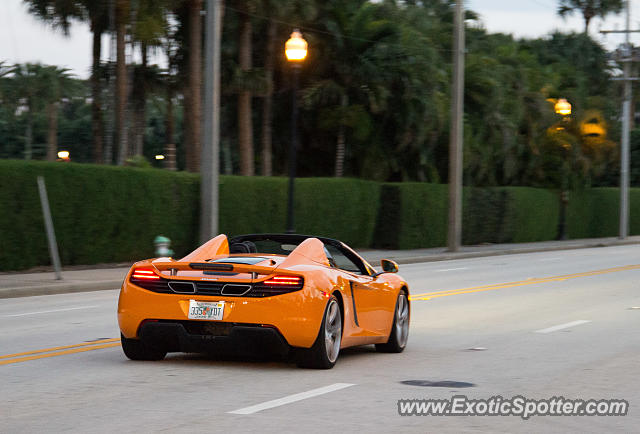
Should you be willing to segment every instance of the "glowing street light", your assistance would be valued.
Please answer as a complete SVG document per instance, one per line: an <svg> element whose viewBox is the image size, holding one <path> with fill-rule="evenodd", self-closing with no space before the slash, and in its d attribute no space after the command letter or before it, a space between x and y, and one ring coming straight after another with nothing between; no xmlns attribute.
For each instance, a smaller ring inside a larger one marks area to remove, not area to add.
<svg viewBox="0 0 640 434"><path fill-rule="evenodd" d="M70 159L70 152L65 150L62 150L57 153L58 160L61 161L69 161Z"/></svg>
<svg viewBox="0 0 640 434"><path fill-rule="evenodd" d="M554 107L555 112L563 116L567 116L571 115L572 111L572 107L570 103L564 98L559 98Z"/></svg>
<svg viewBox="0 0 640 434"><path fill-rule="evenodd" d="M285 44L285 54L289 62L302 62L306 58L308 49L308 45L305 39L303 39L301 33L296 28L291 34L290 38Z"/></svg>
<svg viewBox="0 0 640 434"><path fill-rule="evenodd" d="M157 154L159 155L155 155L155 159L158 160L164 160L165 158L165 156L161 154Z"/></svg>
<svg viewBox="0 0 640 434"><path fill-rule="evenodd" d="M292 101L291 134L291 140L289 150L289 177L288 200L286 229L287 233L294 233L294 211L293 207L294 197L294 186L296 174L296 156L298 136L297 133L297 119L298 113L297 98L299 77L301 66L307 55L308 48L308 44L303 38L299 30L295 29L291 34L290 38L285 44L285 54L292 67L293 76Z"/></svg>

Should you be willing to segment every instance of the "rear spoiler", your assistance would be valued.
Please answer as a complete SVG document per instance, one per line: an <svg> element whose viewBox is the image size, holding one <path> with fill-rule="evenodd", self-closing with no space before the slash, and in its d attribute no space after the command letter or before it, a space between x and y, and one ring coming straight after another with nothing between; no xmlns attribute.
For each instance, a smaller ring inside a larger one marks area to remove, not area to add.
<svg viewBox="0 0 640 434"><path fill-rule="evenodd" d="M219 262L189 262L155 261L151 264L159 271L170 271L172 275L178 271L217 271L222 272L249 273L261 275L268 275L276 272L277 266L260 266L243 264ZM277 274L298 276L298 274L290 272L287 270L278 270Z"/></svg>

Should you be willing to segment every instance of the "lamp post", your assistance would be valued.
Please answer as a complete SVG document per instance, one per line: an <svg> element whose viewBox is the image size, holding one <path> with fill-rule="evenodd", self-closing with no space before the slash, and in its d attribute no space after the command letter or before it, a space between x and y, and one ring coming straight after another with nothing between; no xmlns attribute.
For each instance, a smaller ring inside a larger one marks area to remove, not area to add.
<svg viewBox="0 0 640 434"><path fill-rule="evenodd" d="M568 202L568 195L566 178L568 169L566 166L567 162L566 154L565 157L565 167L563 171L563 178L561 187L560 202L560 211L557 240L567 240L566 227L566 214ZM572 111L572 106L566 99L561 98L555 103L554 108L555 112L563 117L563 122L568 122ZM565 154L567 151L565 148Z"/></svg>
<svg viewBox="0 0 640 434"><path fill-rule="evenodd" d="M298 112L297 99L299 75L301 66L306 57L308 44L303 38L299 30L295 29L292 33L290 38L285 44L285 54L292 67L292 77L293 81L292 94L291 140L289 150L289 175L288 196L286 233L294 233L294 187L296 172L296 157L298 136L297 131L297 120Z"/></svg>

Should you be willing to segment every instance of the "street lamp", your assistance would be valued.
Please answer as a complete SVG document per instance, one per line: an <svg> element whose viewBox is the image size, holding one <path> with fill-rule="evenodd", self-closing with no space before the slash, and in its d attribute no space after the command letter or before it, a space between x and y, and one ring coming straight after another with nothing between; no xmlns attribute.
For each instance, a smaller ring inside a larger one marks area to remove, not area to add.
<svg viewBox="0 0 640 434"><path fill-rule="evenodd" d="M288 199L286 233L294 233L294 187L296 172L296 156L298 136L297 133L297 120L298 112L297 99L299 76L301 66L306 57L307 53L308 44L303 38L299 30L295 29L292 33L290 38L285 44L285 54L292 67L293 78L292 99L291 140L289 150L289 176Z"/></svg>
<svg viewBox="0 0 640 434"><path fill-rule="evenodd" d="M61 161L66 162L70 161L70 155L69 151L63 150L57 153L58 160L56 161Z"/></svg>
<svg viewBox="0 0 640 434"><path fill-rule="evenodd" d="M554 107L555 112L563 116L567 116L571 115L572 111L572 107L570 103L564 98L560 98L555 104Z"/></svg>
<svg viewBox="0 0 640 434"><path fill-rule="evenodd" d="M560 211L557 240L567 240L566 223L566 217L569 198L567 188L566 172L569 171L566 154L567 150L565 148L565 158L562 183L560 197ZM555 113L563 116L563 122L568 123L572 110L572 106L564 97L557 100L554 106ZM564 126L557 128L558 129L564 129Z"/></svg>

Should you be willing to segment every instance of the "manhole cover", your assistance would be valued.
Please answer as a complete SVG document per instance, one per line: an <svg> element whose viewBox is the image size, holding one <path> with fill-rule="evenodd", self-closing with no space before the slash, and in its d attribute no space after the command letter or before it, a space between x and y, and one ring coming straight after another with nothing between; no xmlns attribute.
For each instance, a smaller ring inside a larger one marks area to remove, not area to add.
<svg viewBox="0 0 640 434"><path fill-rule="evenodd" d="M407 385L427 387L432 387L459 388L465 388L474 387L476 384L465 382L453 381L449 380L439 381L417 380L405 380L400 383Z"/></svg>

